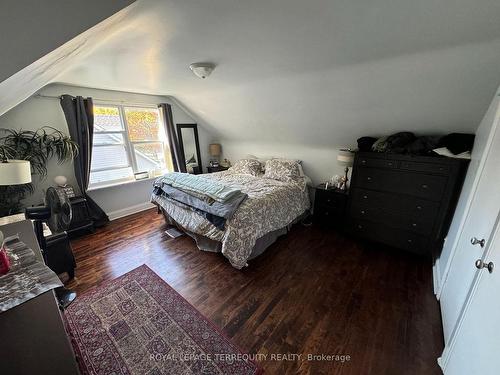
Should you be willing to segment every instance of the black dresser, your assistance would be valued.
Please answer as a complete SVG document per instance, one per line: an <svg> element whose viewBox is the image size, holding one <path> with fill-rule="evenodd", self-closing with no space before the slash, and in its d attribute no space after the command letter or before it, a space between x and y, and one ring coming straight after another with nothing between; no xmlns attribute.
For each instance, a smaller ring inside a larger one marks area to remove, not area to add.
<svg viewBox="0 0 500 375"><path fill-rule="evenodd" d="M348 230L358 236L389 245L393 247L418 253L436 256L441 249L450 224L466 172L469 160L441 157L416 156L363 152L358 152L355 156L348 205Z"/></svg>

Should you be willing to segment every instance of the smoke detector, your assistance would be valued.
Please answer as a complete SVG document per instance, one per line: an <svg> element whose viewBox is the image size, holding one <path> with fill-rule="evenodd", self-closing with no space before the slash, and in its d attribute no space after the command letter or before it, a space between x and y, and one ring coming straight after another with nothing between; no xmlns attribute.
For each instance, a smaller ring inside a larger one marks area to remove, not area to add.
<svg viewBox="0 0 500 375"><path fill-rule="evenodd" d="M210 75L214 69L216 64L210 63L198 62L200 63L194 63L189 66L189 67L196 76L200 78L204 79Z"/></svg>

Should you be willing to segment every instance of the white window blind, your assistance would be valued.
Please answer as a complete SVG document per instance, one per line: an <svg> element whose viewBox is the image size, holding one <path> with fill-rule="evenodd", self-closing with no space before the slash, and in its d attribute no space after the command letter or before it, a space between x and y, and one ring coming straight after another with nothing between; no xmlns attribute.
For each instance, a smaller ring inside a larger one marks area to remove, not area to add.
<svg viewBox="0 0 500 375"><path fill-rule="evenodd" d="M158 170L167 171L167 166L170 156L165 132L160 122L160 115L157 108L114 105L104 105L94 104L94 130L90 182L90 188L117 184L134 180L134 173Z"/></svg>

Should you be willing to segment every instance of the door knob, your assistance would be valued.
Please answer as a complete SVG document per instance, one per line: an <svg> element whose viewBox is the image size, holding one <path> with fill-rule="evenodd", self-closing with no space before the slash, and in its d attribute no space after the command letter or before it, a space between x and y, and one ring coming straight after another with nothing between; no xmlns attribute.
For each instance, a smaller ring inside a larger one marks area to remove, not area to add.
<svg viewBox="0 0 500 375"><path fill-rule="evenodd" d="M476 245L479 244L482 249L485 245L485 240L484 238L480 240L475 237L474 237L472 238L471 239L471 243L472 245Z"/></svg>
<svg viewBox="0 0 500 375"><path fill-rule="evenodd" d="M492 273L494 269L494 263L492 262L486 263L481 260L481 259L477 259L475 263L476 268L480 269L484 269L484 268L488 269L489 273Z"/></svg>

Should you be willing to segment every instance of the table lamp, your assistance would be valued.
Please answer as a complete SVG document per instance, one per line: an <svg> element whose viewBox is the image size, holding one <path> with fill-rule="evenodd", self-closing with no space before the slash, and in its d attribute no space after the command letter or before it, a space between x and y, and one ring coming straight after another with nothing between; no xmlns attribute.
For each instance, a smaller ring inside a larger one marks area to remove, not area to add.
<svg viewBox="0 0 500 375"><path fill-rule="evenodd" d="M0 163L0 186L6 186L26 184L31 183L31 169L30 162L25 160L9 160L4 156Z"/></svg>
<svg viewBox="0 0 500 375"><path fill-rule="evenodd" d="M210 164L212 166L218 166L219 164L219 158L222 152L222 149L220 144L215 143L209 145L209 152L212 157L212 161L211 159Z"/></svg>
<svg viewBox="0 0 500 375"><path fill-rule="evenodd" d="M4 157L2 161L0 161L0 185L6 186L9 185L17 185L31 183L31 167L29 161L21 160L9 160ZM47 265L47 250L45 238L43 234L43 221L46 221L51 215L51 210L49 207L41 206L26 208L25 215L26 219L32 220L34 227L34 231L41 250L44 261ZM73 291L64 287L55 288L56 295L61 306L67 307L76 297L76 293Z"/></svg>
<svg viewBox="0 0 500 375"><path fill-rule="evenodd" d="M31 171L30 162L25 160L9 160L4 158L0 163L0 185L6 186L11 185L15 185L31 183Z"/></svg>
<svg viewBox="0 0 500 375"><path fill-rule="evenodd" d="M0 162L0 185L3 186L26 184L31 182L31 169L29 161L19 160L8 160L4 156ZM0 230L0 247L2 246L4 237L2 232ZM7 263L8 265L8 259L6 259L4 264ZM7 265L5 272L9 271ZM3 255L5 256L5 252Z"/></svg>
<svg viewBox="0 0 500 375"><path fill-rule="evenodd" d="M345 175L344 190L347 190L348 175L349 167L353 165L354 157L354 153L351 149L345 148L344 149L340 149L338 154L337 156L337 160L339 164L345 166Z"/></svg>

